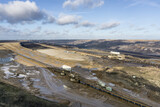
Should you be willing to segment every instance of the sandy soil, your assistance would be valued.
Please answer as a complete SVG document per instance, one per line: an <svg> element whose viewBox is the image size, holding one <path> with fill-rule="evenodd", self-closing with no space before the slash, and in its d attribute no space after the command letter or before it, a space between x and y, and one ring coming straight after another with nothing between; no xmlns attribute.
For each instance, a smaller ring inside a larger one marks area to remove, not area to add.
<svg viewBox="0 0 160 107"><path fill-rule="evenodd" d="M114 69L118 70L122 70L126 72L128 74L132 76L134 76L146 79L147 80L153 84L159 87L160 87L160 81L159 76L160 78L160 69L156 67L150 66L152 67L131 67L125 66L127 67L123 66L125 67L114 67Z"/></svg>
<svg viewBox="0 0 160 107"><path fill-rule="evenodd" d="M89 105L91 105L93 99L83 99L85 95L85 94L79 93L80 92L76 88L75 92L78 92L79 94L74 94L70 92L66 92L66 90L64 89L67 85L65 83L65 87L63 86L65 81L67 80L64 79L64 81L60 83L56 76L56 78L52 78L53 74L44 68L48 67L47 66L38 62L42 62L48 64L52 66L60 67L64 64L74 67L77 63L80 64L83 68L87 68L89 66L92 68L97 68L97 66L102 65L99 67L104 67L109 66L113 68L113 72L109 72L112 74L105 75L107 74L103 74L105 82L109 84L109 81L115 80L116 81L115 85L120 84L119 87L115 87L119 90L118 91L122 91L124 90L129 92L126 94L130 94L130 89L136 88L137 90L141 91L140 85L138 86L133 85L135 81L137 82L138 81L137 77L139 78L141 77L145 79L150 81L153 84L159 85L159 68L153 67L144 67L135 65L127 64L122 62L105 59L97 57L95 58L89 56L89 54L84 54L82 55L77 52L75 54L74 51L69 51L64 49L53 47L51 49L35 50L28 49L20 46L19 43L7 43L9 44L4 44L4 47L11 50L16 53L16 61L20 63L32 67L30 66L43 67L40 69L41 73L41 78L43 78L43 80L39 82L44 82L45 86L49 88L51 93L55 93L59 96L64 97L67 99L71 98L71 100L76 100L73 98L77 98L77 101L81 102L86 103ZM95 106L101 105L103 106L103 102L99 101L95 100L99 103ZM76 85L72 87L73 83L71 86L71 91L74 90ZM98 98L99 93L94 96L95 97L101 100L103 99ZM133 75L136 76L136 79L131 78ZM92 90L89 97L93 97L92 94ZM63 88L59 90L59 85ZM82 94L84 96L83 97L78 95ZM102 80L102 76L98 77ZM83 69L84 72L86 72L87 71ZM85 75L85 73L81 72L81 73ZM82 91L85 93L88 93L88 91L86 92ZM58 81L58 82L58 84L54 84L57 82ZM37 85L39 86L41 84L40 83ZM86 59L88 58L93 58L91 59ZM63 80L63 78L59 79ZM111 85L114 87L112 83ZM148 90L143 93L147 92ZM107 102L109 101L104 100ZM91 60L92 64L90 62ZM80 89L80 88L81 87L77 88ZM102 75L101 73L99 74ZM115 104L110 104L113 105ZM121 86L121 90L120 89Z"/></svg>
<svg viewBox="0 0 160 107"><path fill-rule="evenodd" d="M41 49L36 51L52 56L54 56L54 57L66 60L83 61L86 59L88 58L86 57L81 55L74 52L68 51L63 49L59 49L58 48L54 49Z"/></svg>
<svg viewBox="0 0 160 107"><path fill-rule="evenodd" d="M80 104L81 106L82 107L106 107L111 107L119 105L122 107L124 106L124 104L118 101L115 105L112 100L108 98L108 96L103 96L102 98L98 97L99 95L100 94L93 94L94 89L89 89L89 90L85 88L85 90L83 89L79 86L78 85L75 87L76 84L71 84L73 83L65 80L67 79L63 79L61 80L58 78L62 76L58 76L55 74L44 68L38 67L42 64L39 64L35 61L30 61L32 60L26 58L22 56L19 56L15 58L21 60L14 60L17 61L24 60L27 64L27 62L30 63L30 67L28 66L21 65L17 63L13 62L5 64L1 66L0 67L0 77L6 82L14 84L19 87L22 87L27 90L43 98L50 100L59 102L65 104L70 104L71 107L75 107ZM9 75L5 73L5 72L9 72ZM8 76L6 79L5 76L8 75ZM69 87L68 85L69 83Z"/></svg>
<svg viewBox="0 0 160 107"><path fill-rule="evenodd" d="M54 66L61 67L63 65L68 65L72 67L77 65L78 64L85 65L83 66L87 67L91 66L91 63L88 57L77 54L74 56L76 57L72 58L71 57L73 57L74 55L69 54L69 56L71 56L70 58L72 59L76 58L76 60L66 60L58 58L57 58L54 56L49 55L39 52L35 50L28 49L21 46L20 45L19 43L4 43L3 46L4 47L7 49L11 50L17 54L18 55L19 55L29 58L45 63L49 65ZM25 61L24 63L22 60L18 62L23 62L23 64L27 63ZM81 60L86 58L86 59L88 58L88 60L83 60L83 61ZM64 55L64 57L68 57L66 56ZM63 56L62 53L61 55ZM62 51L64 51L63 49ZM79 61L80 60L82 61Z"/></svg>
<svg viewBox="0 0 160 107"><path fill-rule="evenodd" d="M0 45L0 50L5 50L5 48L1 46Z"/></svg>

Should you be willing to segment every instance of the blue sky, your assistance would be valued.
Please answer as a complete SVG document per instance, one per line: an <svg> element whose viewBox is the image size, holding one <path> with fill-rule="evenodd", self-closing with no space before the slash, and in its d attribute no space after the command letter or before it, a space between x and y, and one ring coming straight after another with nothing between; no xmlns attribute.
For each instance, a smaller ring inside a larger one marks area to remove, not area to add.
<svg viewBox="0 0 160 107"><path fill-rule="evenodd" d="M23 39L160 39L160 20L159 22L160 14L160 0L21 0L17 1L13 0L0 0L0 40Z"/></svg>

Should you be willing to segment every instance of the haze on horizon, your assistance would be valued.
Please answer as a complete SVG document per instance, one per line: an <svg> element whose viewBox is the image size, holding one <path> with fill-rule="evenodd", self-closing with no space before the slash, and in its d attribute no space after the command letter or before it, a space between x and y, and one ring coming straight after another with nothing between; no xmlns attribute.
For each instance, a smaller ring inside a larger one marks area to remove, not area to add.
<svg viewBox="0 0 160 107"><path fill-rule="evenodd" d="M0 0L0 40L14 40L27 39L25 40L34 39L137 39L160 40L160 23L159 19L160 15L159 13L160 9L160 0Z"/></svg>

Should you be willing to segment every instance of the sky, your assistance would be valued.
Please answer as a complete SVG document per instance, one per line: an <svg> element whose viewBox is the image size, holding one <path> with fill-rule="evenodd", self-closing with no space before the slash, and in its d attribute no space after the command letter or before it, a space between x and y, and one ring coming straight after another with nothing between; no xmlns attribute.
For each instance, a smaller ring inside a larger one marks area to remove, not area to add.
<svg viewBox="0 0 160 107"><path fill-rule="evenodd" d="M0 40L30 40L43 39L47 40L56 39L137 39L156 40L160 40L160 0L0 0Z"/></svg>

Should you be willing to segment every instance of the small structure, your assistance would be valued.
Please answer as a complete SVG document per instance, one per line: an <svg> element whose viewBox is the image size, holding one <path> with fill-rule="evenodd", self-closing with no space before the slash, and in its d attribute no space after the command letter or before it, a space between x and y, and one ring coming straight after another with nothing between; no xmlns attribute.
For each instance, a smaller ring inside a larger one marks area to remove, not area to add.
<svg viewBox="0 0 160 107"><path fill-rule="evenodd" d="M111 91L112 91L112 88L110 87L106 87L106 90Z"/></svg>
<svg viewBox="0 0 160 107"><path fill-rule="evenodd" d="M71 83L72 82L79 82L78 74L74 73L76 74L70 73L69 75Z"/></svg>
<svg viewBox="0 0 160 107"><path fill-rule="evenodd" d="M75 75L72 73L71 73L68 75L72 78L75 78Z"/></svg>
<svg viewBox="0 0 160 107"><path fill-rule="evenodd" d="M125 59L125 55L120 54L120 52L117 52L111 51L109 55L108 54L108 58L113 59L124 60Z"/></svg>
<svg viewBox="0 0 160 107"><path fill-rule="evenodd" d="M71 71L71 67L66 65L63 65L62 68L63 69L67 71Z"/></svg>
<svg viewBox="0 0 160 107"><path fill-rule="evenodd" d="M61 76L65 76L67 74L63 71L59 74L61 74Z"/></svg>
<svg viewBox="0 0 160 107"><path fill-rule="evenodd" d="M135 75L132 76L135 80L136 76Z"/></svg>
<svg viewBox="0 0 160 107"><path fill-rule="evenodd" d="M109 53L113 54L120 55L120 52L116 52L112 51Z"/></svg>
<svg viewBox="0 0 160 107"><path fill-rule="evenodd" d="M76 82L76 79L74 78L70 78L71 83L72 82Z"/></svg>
<svg viewBox="0 0 160 107"><path fill-rule="evenodd" d="M105 87L107 85L105 83L99 80L98 83L100 86Z"/></svg>

